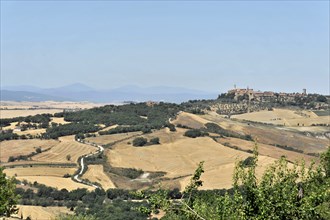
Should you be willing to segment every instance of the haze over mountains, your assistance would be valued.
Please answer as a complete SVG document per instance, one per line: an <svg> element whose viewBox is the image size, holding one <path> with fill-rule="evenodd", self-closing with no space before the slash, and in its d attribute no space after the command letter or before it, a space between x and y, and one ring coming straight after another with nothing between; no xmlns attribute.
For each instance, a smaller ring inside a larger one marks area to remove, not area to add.
<svg viewBox="0 0 330 220"><path fill-rule="evenodd" d="M133 85L129 85L113 89L101 90L92 88L84 84L78 83L54 88L41 88L29 85L15 86L3 86L1 89L1 100L4 101L79 101L102 102L106 103L109 102L138 101L160 101L180 103L181 102L193 99L208 99L215 98L219 94L190 89L177 87L159 86L143 88Z"/></svg>

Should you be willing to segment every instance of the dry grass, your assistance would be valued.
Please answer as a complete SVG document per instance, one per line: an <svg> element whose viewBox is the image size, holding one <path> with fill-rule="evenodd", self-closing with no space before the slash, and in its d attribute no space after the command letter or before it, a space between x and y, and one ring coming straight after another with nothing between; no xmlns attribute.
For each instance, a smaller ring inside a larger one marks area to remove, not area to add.
<svg viewBox="0 0 330 220"><path fill-rule="evenodd" d="M0 110L1 112L1 118L12 118L22 116L27 116L41 114L47 113L52 114L59 112L62 112L62 110L58 109L37 109L33 110Z"/></svg>
<svg viewBox="0 0 330 220"><path fill-rule="evenodd" d="M60 137L59 139L59 143L56 145L50 150L37 155L32 157L32 160L42 162L50 162L54 163L55 162L66 163L71 162L76 163L79 157L83 155L88 154L97 150L97 148L89 145L79 143L74 140L74 136L72 135L73 136L68 136ZM70 155L71 157L70 161L67 160L65 156Z"/></svg>
<svg viewBox="0 0 330 220"><path fill-rule="evenodd" d="M13 122L11 123L9 124L11 125L3 127L4 130L9 129L13 129L11 130L15 129L17 122ZM0 118L1 118L1 117L0 116Z"/></svg>
<svg viewBox="0 0 330 220"><path fill-rule="evenodd" d="M155 145L143 147L133 147L124 143L117 144L113 149L107 151L107 155L112 166L141 169L145 171L163 171L167 172L166 177L171 178L175 178L192 175L197 166L200 161L205 161L205 175L203 175L204 184L203 189L226 188L231 187L231 179L236 160L245 158L251 155L247 153L228 148L218 143L207 137L193 139L181 136L183 131L173 133L169 133L164 130L157 133L159 134L150 134L150 136L160 136L162 145ZM182 187L186 184L190 177L178 179ZM267 157L263 166L275 160Z"/></svg>
<svg viewBox="0 0 330 220"><path fill-rule="evenodd" d="M46 140L32 139L30 140L13 140L0 142L0 158L1 162L7 162L9 157L12 156L17 157L15 156L23 155L27 155L35 151L37 147L41 147L43 149L51 148L57 145L60 142L53 140Z"/></svg>
<svg viewBox="0 0 330 220"><path fill-rule="evenodd" d="M65 188L68 190L73 190L79 188L86 188L92 190L95 188L87 186L86 185L74 182L71 178L62 178L66 173L71 175L75 172L76 168L51 167L39 166L35 166L33 167L20 167L5 169L4 172L9 176L16 176L17 179L22 180L26 180L33 183L35 181L42 184L60 189Z"/></svg>
<svg viewBox="0 0 330 220"><path fill-rule="evenodd" d="M9 176L25 177L26 176L47 176L62 177L66 174L68 174L72 175L76 170L76 168L53 167L36 166L32 166L34 167L22 167L8 168L3 171Z"/></svg>
<svg viewBox="0 0 330 220"><path fill-rule="evenodd" d="M20 131L14 131L14 133L17 133L19 135L27 135L29 134L33 136L47 132L46 131L46 129L28 129L30 130Z"/></svg>
<svg viewBox="0 0 330 220"><path fill-rule="evenodd" d="M282 125L294 127L295 126L310 126L313 124L317 124L330 123L330 116L317 116L314 112L310 111L297 111L286 109L275 109L272 111L262 111L243 114L237 115L232 116L232 118L248 120L253 121L273 124L278 125Z"/></svg>
<svg viewBox="0 0 330 220"><path fill-rule="evenodd" d="M296 161L305 160L308 164L317 158L304 154L303 154L296 152L283 149L274 147L275 146L264 144L258 143L258 151L260 155L268 156L276 159L280 159L282 156L286 156L288 160L292 161L292 162ZM253 150L255 143L251 141L242 140L242 139L226 137L227 138L218 138L217 141L222 144L228 143L232 146L236 146L243 150Z"/></svg>
<svg viewBox="0 0 330 220"><path fill-rule="evenodd" d="M236 145L245 150L253 149L254 142L246 141L234 138L220 139L218 143L207 137L193 139L182 136L185 130L178 128L176 132L170 132L166 129L156 131L150 134L140 135L150 139L156 136L160 138L160 145L156 145L141 147L134 147L130 144L126 144L131 140L116 144L112 149L108 149L106 153L112 166L116 167L120 167L141 169L145 171L162 171L167 172L166 177L176 179L169 181L164 181L162 184L172 186L179 184L182 187L188 183L190 176L194 171L200 161L205 161L205 172L201 178L205 181L202 189L226 188L231 187L232 181L232 176L237 159L243 159L252 155L248 153L226 147L221 144L227 142ZM277 144L286 145L309 152L323 152L329 141L307 136L281 128L262 125L250 125L224 118L212 113L200 116L182 112L173 122L176 124L182 124L190 127L199 128L208 122L216 123L225 128L243 134L250 134L254 137L259 138L259 150L261 155L258 162L257 177L261 175L268 165L272 163L283 155L287 156L289 160L294 161L302 158L310 162L314 157L274 147L268 144Z"/></svg>
<svg viewBox="0 0 330 220"><path fill-rule="evenodd" d="M201 179L203 181L203 185L200 189L214 189L231 188L233 183L232 178L234 171L235 167L235 163L230 163L221 166L215 167L212 169L205 169L205 173L202 174ZM259 155L257 164L256 173L257 178L261 178L263 174L269 165L273 164L276 160L272 158L265 156L260 156ZM181 187L181 189L188 185L190 181L191 176L187 177L186 177L179 180Z"/></svg>
<svg viewBox="0 0 330 220"><path fill-rule="evenodd" d="M225 128L243 134L249 134L253 136L253 138L258 139L258 143L269 144L276 144L284 146L289 146L297 149L302 150L307 153L319 153L324 151L329 145L329 140L325 139L317 138L313 137L309 137L303 134L292 130L292 129L284 127L277 127L268 125L256 124L241 123L241 122L223 118L217 114L211 113L210 114L199 116L214 123L216 123Z"/></svg>
<svg viewBox="0 0 330 220"><path fill-rule="evenodd" d="M80 108L85 109L99 106L103 106L104 104L99 103L83 102L70 102L66 101L62 102L51 101L37 102L29 102L23 101L25 102L5 101L1 101L1 107L2 109L9 108L7 109L22 108L28 109L31 108L54 108L61 109Z"/></svg>
<svg viewBox="0 0 330 220"><path fill-rule="evenodd" d="M50 207L34 206L22 205L18 205L19 210L17 214L12 216L16 216L18 218L24 217L22 218L25 219L28 217L29 217L33 220L51 220L55 219L55 217L61 214L75 214L71 211L69 211L69 209L65 207Z"/></svg>
<svg viewBox="0 0 330 220"><path fill-rule="evenodd" d="M35 181L41 184L42 184L59 189L59 190L64 188L70 191L79 188L86 188L89 190L93 190L96 188L82 184L75 182L70 178L65 178L53 176L21 176L16 178L22 181L25 179L26 180L29 182L35 182Z"/></svg>
<svg viewBox="0 0 330 220"><path fill-rule="evenodd" d="M196 115L189 113L185 112L181 112L177 117L176 119L171 122L176 125L178 124L185 125L192 128L196 128L196 129L204 127L204 124L208 122L208 121Z"/></svg>
<svg viewBox="0 0 330 220"><path fill-rule="evenodd" d="M127 132L129 133L124 133L108 135L102 135L94 137L86 138L87 141L95 143L102 145L108 144L113 142L121 140L132 137L133 136L142 134L142 132Z"/></svg>
<svg viewBox="0 0 330 220"><path fill-rule="evenodd" d="M96 182L100 183L105 190L111 188L116 188L113 182L109 178L103 171L103 166L101 165L88 165L88 169L82 178L85 179L87 179L92 182Z"/></svg>
<svg viewBox="0 0 330 220"><path fill-rule="evenodd" d="M51 101L41 102L25 102L5 101L1 101L1 113L0 117L3 118L10 118L22 116L26 116L46 113L53 114L58 112L62 112L65 109L88 109L90 108L102 106L104 104L97 103L99 104L87 102L55 102Z"/></svg>
<svg viewBox="0 0 330 220"><path fill-rule="evenodd" d="M106 127L99 131L107 131L111 129L115 128L119 125L111 125L113 126ZM104 124L103 126L105 126ZM97 132L96 131L96 133L97 133Z"/></svg>
<svg viewBox="0 0 330 220"><path fill-rule="evenodd" d="M63 117L57 118L59 117L53 117L52 116L51 121L50 123L55 122L53 123L62 124L66 124L71 123L66 121L65 121Z"/></svg>

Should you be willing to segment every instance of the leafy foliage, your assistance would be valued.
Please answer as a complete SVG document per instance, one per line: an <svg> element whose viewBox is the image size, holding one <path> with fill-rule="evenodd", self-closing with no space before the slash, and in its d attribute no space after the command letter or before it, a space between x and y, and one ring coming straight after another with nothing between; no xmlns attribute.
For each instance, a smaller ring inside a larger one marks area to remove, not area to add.
<svg viewBox="0 0 330 220"><path fill-rule="evenodd" d="M209 135L208 134L207 132L204 132L199 129L192 129L187 131L184 133L184 137L185 136L193 138L205 136Z"/></svg>
<svg viewBox="0 0 330 220"><path fill-rule="evenodd" d="M133 146L139 147L140 146L144 146L148 142L146 138L140 137L138 137L134 139L133 142Z"/></svg>
<svg viewBox="0 0 330 220"><path fill-rule="evenodd" d="M95 216L89 215L75 215L77 216L69 215L60 215L56 217L55 220L97 220L97 218L93 217Z"/></svg>
<svg viewBox="0 0 330 220"><path fill-rule="evenodd" d="M83 122L81 123L73 123L61 125L55 127L51 127L46 130L46 133L43 134L43 137L46 138L50 138L55 139L61 136L84 133L95 132L99 130L100 129L99 127L89 123Z"/></svg>
<svg viewBox="0 0 330 220"><path fill-rule="evenodd" d="M19 198L15 193L15 184L14 179L6 178L6 174L3 171L3 167L0 167L0 216L4 215L8 217L12 214L17 212L16 204L17 204Z"/></svg>
<svg viewBox="0 0 330 220"><path fill-rule="evenodd" d="M151 138L150 141L151 144L160 144L160 139L157 137L153 138Z"/></svg>
<svg viewBox="0 0 330 220"><path fill-rule="evenodd" d="M151 127L161 127L165 125L170 117L174 117L181 108L175 104L165 103L161 103L150 106L145 103L141 103L125 105L117 106L113 105L109 105L77 112L68 112L63 114L65 121L76 122L80 122L85 121L94 124L105 124L106 126L110 126L115 124L122 125L151 125ZM147 118L142 118L141 116L145 117Z"/></svg>

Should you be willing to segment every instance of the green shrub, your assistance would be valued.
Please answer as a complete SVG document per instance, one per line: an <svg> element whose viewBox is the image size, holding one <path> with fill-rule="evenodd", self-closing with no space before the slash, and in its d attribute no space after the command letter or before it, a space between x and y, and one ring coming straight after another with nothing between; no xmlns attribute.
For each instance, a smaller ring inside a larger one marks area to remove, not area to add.
<svg viewBox="0 0 330 220"><path fill-rule="evenodd" d="M153 144L160 144L160 139L157 137L150 139L150 143Z"/></svg>
<svg viewBox="0 0 330 220"><path fill-rule="evenodd" d="M146 138L140 137L138 137L134 139L133 142L133 146L144 146L148 142Z"/></svg>
<svg viewBox="0 0 330 220"><path fill-rule="evenodd" d="M36 153L41 153L42 151L41 147L37 147L36 149Z"/></svg>
<svg viewBox="0 0 330 220"><path fill-rule="evenodd" d="M187 131L184 133L184 137L185 136L193 138L205 136L209 135L208 134L207 132L204 132L198 129L192 129Z"/></svg>

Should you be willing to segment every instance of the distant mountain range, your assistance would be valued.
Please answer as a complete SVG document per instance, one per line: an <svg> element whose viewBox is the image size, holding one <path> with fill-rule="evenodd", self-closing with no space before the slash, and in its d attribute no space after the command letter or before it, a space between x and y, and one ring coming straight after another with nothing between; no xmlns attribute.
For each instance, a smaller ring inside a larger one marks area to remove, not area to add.
<svg viewBox="0 0 330 220"><path fill-rule="evenodd" d="M160 86L156 87L150 87L144 88L132 85L125 86L114 89L104 90L98 90L80 83L77 83L69 85L55 88L41 88L27 85L17 86L5 86L1 88L1 100L4 101L84 101L108 103L113 102L135 101L136 102L147 101L151 100L156 101L173 102L178 103L190 100L201 99L212 99L216 98L218 94L190 89L175 87Z"/></svg>

